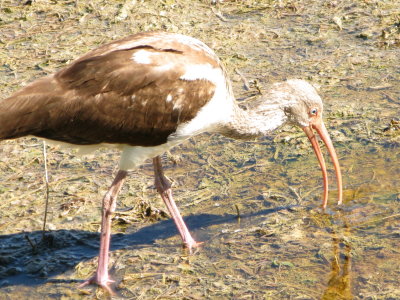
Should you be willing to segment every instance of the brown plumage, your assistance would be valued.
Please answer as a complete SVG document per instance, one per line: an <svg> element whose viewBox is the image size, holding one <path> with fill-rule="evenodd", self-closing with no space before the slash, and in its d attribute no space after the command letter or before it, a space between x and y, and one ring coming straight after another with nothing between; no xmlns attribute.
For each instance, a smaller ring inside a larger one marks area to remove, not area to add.
<svg viewBox="0 0 400 300"><path fill-rule="evenodd" d="M35 81L6 99L0 100L0 140L31 135L80 146L89 145L114 144L123 149L119 170L110 188L103 199L100 247L98 266L94 276L83 284L95 283L109 290L108 261L111 230L111 217L116 205L116 199L129 170L138 166L146 159L152 158L155 171L155 184L175 223L184 243L190 250L199 245L190 234L173 199L170 185L163 173L159 154L188 138L205 131L213 131L236 139L249 139L268 134L287 122L301 127L307 135L317 156L323 173L324 185L323 207L326 207L328 195L328 181L325 163L313 130L317 131L326 145L335 167L338 184L338 203L342 202L342 188L340 168L336 154L322 119L323 103L313 87L303 80L290 80L272 85L270 89L247 110L242 110L236 103L225 70L212 50L200 41L183 35L160 32L133 35L100 47L86 54L55 74Z"/></svg>
<svg viewBox="0 0 400 300"><path fill-rule="evenodd" d="M197 111L209 101L214 93L215 86L211 82L203 80L186 81L178 80L185 72L184 65L194 64L194 55L187 57L182 54L189 47L179 44L161 43L159 39L152 43L130 47L126 49L111 50L122 43L139 41L143 35L137 35L101 47L80 58L67 67L54 74L38 80L19 91L9 98L0 102L0 140L30 135L80 145L107 143L116 143L137 146L153 146L165 143L169 135L174 132L179 124L187 122L194 118ZM156 55L159 61L150 69L148 64L136 63L132 58L134 54L143 49ZM182 103L180 110L174 109L173 102L165 102L167 95ZM198 62L215 63L199 51ZM156 68L168 64L172 64L168 72L161 72Z"/></svg>

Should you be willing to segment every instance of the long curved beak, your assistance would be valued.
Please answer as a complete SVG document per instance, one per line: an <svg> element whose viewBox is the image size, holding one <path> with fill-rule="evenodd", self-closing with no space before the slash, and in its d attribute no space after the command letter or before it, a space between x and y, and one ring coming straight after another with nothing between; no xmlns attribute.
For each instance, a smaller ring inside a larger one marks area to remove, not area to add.
<svg viewBox="0 0 400 300"><path fill-rule="evenodd" d="M336 153L329 135L323 121L319 118L316 122L309 126L306 126L302 128L306 134L311 143L315 153L317 157L322 171L323 177L324 192L323 199L322 207L325 209L327 205L328 195L328 180L327 171L324 159L319 144L315 135L314 134L313 129L315 129L325 144L327 148L333 163L335 170L337 180L338 192L338 205L342 204L342 177L339 162Z"/></svg>

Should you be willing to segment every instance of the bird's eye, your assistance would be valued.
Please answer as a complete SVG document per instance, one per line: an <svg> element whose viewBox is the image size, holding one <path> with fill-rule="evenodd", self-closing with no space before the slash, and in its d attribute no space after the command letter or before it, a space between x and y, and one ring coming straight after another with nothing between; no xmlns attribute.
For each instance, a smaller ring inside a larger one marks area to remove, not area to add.
<svg viewBox="0 0 400 300"><path fill-rule="evenodd" d="M318 111L318 109L317 108L313 108L310 110L310 114L313 115L317 115Z"/></svg>

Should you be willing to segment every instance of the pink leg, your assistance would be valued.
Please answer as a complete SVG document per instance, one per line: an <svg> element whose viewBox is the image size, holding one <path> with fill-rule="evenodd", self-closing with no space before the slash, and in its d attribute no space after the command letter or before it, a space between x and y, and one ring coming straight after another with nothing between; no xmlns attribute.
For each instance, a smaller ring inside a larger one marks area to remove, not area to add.
<svg viewBox="0 0 400 300"><path fill-rule="evenodd" d="M198 247L201 243L196 242L192 237L177 207L173 198L171 186L167 178L165 177L162 168L160 156L156 156L153 160L154 169L155 177L155 185L162 198L168 209L175 223L183 241L184 245L188 248L191 254L194 247Z"/></svg>
<svg viewBox="0 0 400 300"><path fill-rule="evenodd" d="M79 286L80 288L89 284L96 284L104 288L111 294L113 294L112 290L109 285L112 281L109 277L108 273L109 251L111 235L111 220L112 214L115 210L116 206L116 200L118 195L127 175L127 171L119 170L110 188L103 198L102 207L101 237L100 238L100 249L98 261L98 266L96 271L94 275L89 279Z"/></svg>

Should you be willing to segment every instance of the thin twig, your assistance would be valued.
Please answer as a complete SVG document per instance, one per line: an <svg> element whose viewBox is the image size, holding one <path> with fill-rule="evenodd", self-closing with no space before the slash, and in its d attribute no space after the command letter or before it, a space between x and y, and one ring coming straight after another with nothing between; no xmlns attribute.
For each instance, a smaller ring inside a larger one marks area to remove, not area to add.
<svg viewBox="0 0 400 300"><path fill-rule="evenodd" d="M47 152L46 143L47 142L43 141L43 155L44 161L45 179L46 193L45 204L45 208L43 224L42 233L42 240L46 239L45 238L46 226L48 210L49 194L49 181L47 163Z"/></svg>
<svg viewBox="0 0 400 300"><path fill-rule="evenodd" d="M237 204L233 205L235 206L237 214L237 218L239 225L240 223L240 218L241 218L240 214L240 210L238 205Z"/></svg>

